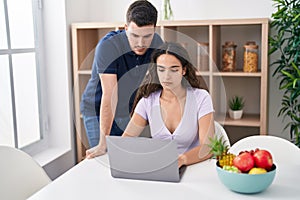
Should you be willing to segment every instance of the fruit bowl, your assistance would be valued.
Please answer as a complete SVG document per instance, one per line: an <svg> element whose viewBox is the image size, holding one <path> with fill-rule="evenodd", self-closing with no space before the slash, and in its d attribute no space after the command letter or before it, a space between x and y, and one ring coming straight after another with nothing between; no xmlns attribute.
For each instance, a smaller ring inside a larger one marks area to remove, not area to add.
<svg viewBox="0 0 300 200"><path fill-rule="evenodd" d="M218 162L216 162L216 168L218 176L222 183L228 188L233 191L240 193L248 193L248 194L261 192L268 188L272 183L274 179L276 172L276 166L274 163L271 169L267 173L261 174L236 173L225 170L220 167Z"/></svg>

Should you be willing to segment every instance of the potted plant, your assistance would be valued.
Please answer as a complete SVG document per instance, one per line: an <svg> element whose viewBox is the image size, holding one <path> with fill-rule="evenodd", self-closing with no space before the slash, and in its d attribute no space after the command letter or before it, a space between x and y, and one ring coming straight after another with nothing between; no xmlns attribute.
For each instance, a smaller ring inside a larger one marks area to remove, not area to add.
<svg viewBox="0 0 300 200"><path fill-rule="evenodd" d="M232 97L229 101L228 106L229 104L229 114L230 118L235 119L241 119L243 112L244 105L244 101L243 97L237 96Z"/></svg>
<svg viewBox="0 0 300 200"><path fill-rule="evenodd" d="M276 67L272 76L276 76L280 80L279 85L279 90L283 91L283 96L281 102L281 107L277 116L283 117L283 120L288 119L283 130L289 128L291 140L300 148L300 108L299 104L300 96L300 0L272 0L275 2L274 6L278 9L272 15L273 20L270 24L274 33L269 38L269 43L270 47L269 54L279 53L275 55L277 59L270 64Z"/></svg>

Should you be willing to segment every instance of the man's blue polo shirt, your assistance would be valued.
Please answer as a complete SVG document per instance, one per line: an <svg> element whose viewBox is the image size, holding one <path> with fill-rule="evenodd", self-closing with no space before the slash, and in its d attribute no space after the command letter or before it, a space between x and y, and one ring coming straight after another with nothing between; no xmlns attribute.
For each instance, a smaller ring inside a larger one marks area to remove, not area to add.
<svg viewBox="0 0 300 200"><path fill-rule="evenodd" d="M131 50L126 33L123 29L122 31L114 31L110 32L99 41L96 47L91 76L84 91L80 105L81 113L86 116L99 116L102 93L101 83L99 77L99 73L117 74L118 84L118 102L115 117L128 117L131 110L135 94L148 68L151 59L151 55L154 49L159 47L162 43L162 40L158 34L155 34L149 49L147 49L146 53L140 56L136 54Z"/></svg>

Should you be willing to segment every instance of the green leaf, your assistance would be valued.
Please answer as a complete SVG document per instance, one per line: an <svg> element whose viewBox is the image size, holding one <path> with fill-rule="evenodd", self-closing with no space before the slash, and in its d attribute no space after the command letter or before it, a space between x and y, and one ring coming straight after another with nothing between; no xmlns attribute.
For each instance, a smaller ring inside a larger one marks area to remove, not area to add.
<svg viewBox="0 0 300 200"><path fill-rule="evenodd" d="M300 70L293 61L292 63L291 63L293 67L296 71L298 75L299 78L300 76Z"/></svg>
<svg viewBox="0 0 300 200"><path fill-rule="evenodd" d="M293 88L295 88L297 84L297 83L300 79L298 79L298 78L294 80L293 83Z"/></svg>
<svg viewBox="0 0 300 200"><path fill-rule="evenodd" d="M278 50L278 49L274 47L270 49L268 54L270 55L274 53L274 52Z"/></svg>
<svg viewBox="0 0 300 200"><path fill-rule="evenodd" d="M279 89L282 90L282 89L286 89L291 86L292 86L293 83L287 83L287 84L280 87Z"/></svg>
<svg viewBox="0 0 300 200"><path fill-rule="evenodd" d="M284 70L281 70L281 73L289 77L291 78L289 79L293 79L292 80L296 78L291 74Z"/></svg>
<svg viewBox="0 0 300 200"><path fill-rule="evenodd" d="M292 21L295 22L298 20L300 20L299 17L300 17L300 13L294 17Z"/></svg>

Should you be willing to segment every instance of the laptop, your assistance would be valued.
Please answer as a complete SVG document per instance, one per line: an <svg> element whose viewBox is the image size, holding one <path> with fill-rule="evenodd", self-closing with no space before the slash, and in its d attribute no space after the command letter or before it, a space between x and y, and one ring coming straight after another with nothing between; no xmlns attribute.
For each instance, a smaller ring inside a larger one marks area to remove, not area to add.
<svg viewBox="0 0 300 200"><path fill-rule="evenodd" d="M133 179L142 180L158 181L175 182L179 182L187 166L182 166L179 170L178 165L178 156L177 145L174 140L163 140L141 137L129 137L111 136L107 136L106 140L111 173L112 177L117 178Z"/></svg>

